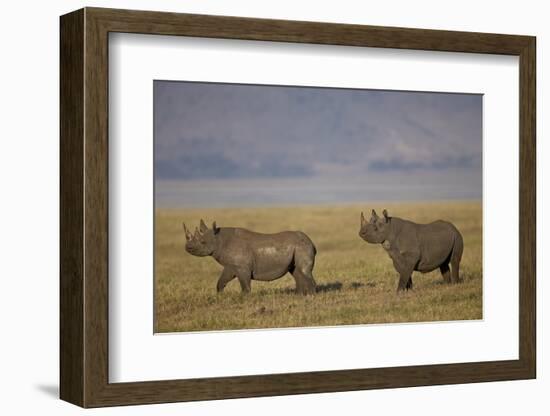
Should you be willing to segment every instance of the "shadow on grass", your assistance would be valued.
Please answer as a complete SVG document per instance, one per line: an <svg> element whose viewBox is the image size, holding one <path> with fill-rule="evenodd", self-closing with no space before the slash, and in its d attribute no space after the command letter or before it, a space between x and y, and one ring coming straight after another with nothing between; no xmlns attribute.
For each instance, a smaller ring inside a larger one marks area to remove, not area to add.
<svg viewBox="0 0 550 416"><path fill-rule="evenodd" d="M374 282L368 282L364 283L358 282L352 282L350 285L351 288L356 290L364 287L368 287L371 288L376 287L376 283Z"/></svg>
<svg viewBox="0 0 550 416"><path fill-rule="evenodd" d="M322 293L342 291L344 289L344 283L337 281L332 282L321 284L316 284L316 293ZM257 292L259 295L274 294L282 294L286 295L293 294L297 294L295 287L285 287L287 288L267 289L262 289ZM349 286L346 283L346 288L356 290L363 288L372 288L378 285L374 282L359 282L355 281L350 283Z"/></svg>
<svg viewBox="0 0 550 416"><path fill-rule="evenodd" d="M344 289L343 283L338 281L321 284L317 284L316 289L316 293L323 293L340 291ZM364 283L360 282L353 282L348 285L352 290L356 290L361 288L370 287L375 287L376 283L372 282L368 282ZM296 289L293 287L284 288L276 289L272 292L279 294L296 294ZM263 291L259 292L263 294Z"/></svg>
<svg viewBox="0 0 550 416"><path fill-rule="evenodd" d="M316 293L321 293L334 291L338 291L342 289L343 285L341 282L333 282L325 284L318 284L316 287ZM272 293L281 294L297 294L295 287L289 287L285 288L272 289ZM269 293L267 290L263 291L263 290L258 293L263 294Z"/></svg>
<svg viewBox="0 0 550 416"><path fill-rule="evenodd" d="M457 282L449 282L442 280L437 280L432 283L433 286L438 286L453 287L458 286L468 281L466 279L466 281L461 277L459 281Z"/></svg>
<svg viewBox="0 0 550 416"><path fill-rule="evenodd" d="M342 290L343 286L342 282L332 282L324 284L317 284L316 289L316 293L322 293ZM283 294L297 294L296 289L293 287L274 289L272 293ZM266 293L268 292L263 292Z"/></svg>
<svg viewBox="0 0 550 416"><path fill-rule="evenodd" d="M333 282L331 283L317 285L316 292L319 293L335 291L341 291L344 285L340 282ZM375 287L377 283L373 282L366 282L366 283L354 281L349 284L349 287L353 290L355 290L367 287Z"/></svg>
<svg viewBox="0 0 550 416"><path fill-rule="evenodd" d="M318 284L316 287L316 293L322 293L336 291L340 291L344 285L340 282L329 282L331 283L322 284Z"/></svg>

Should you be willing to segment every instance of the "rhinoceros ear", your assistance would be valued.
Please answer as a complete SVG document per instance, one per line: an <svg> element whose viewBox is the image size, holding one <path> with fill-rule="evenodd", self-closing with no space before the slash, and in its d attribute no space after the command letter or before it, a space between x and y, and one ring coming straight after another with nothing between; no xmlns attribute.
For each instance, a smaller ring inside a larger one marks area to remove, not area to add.
<svg viewBox="0 0 550 416"><path fill-rule="evenodd" d="M204 222L202 218L200 221L200 232L203 233L207 231L208 229L208 228Z"/></svg>
<svg viewBox="0 0 550 416"><path fill-rule="evenodd" d="M217 234L219 232L220 228L217 227L216 222L215 220L212 224L212 229L214 234Z"/></svg>
<svg viewBox="0 0 550 416"><path fill-rule="evenodd" d="M190 241L192 236L191 235L185 224L186 223L183 223L184 233L185 231L185 236L187 241Z"/></svg>
<svg viewBox="0 0 550 416"><path fill-rule="evenodd" d="M389 221L389 217L388 213L386 209L383 210L383 215L385 219L385 222L388 222Z"/></svg>
<svg viewBox="0 0 550 416"><path fill-rule="evenodd" d="M366 220L365 220L363 212L361 212L361 226L364 226L366 222Z"/></svg>

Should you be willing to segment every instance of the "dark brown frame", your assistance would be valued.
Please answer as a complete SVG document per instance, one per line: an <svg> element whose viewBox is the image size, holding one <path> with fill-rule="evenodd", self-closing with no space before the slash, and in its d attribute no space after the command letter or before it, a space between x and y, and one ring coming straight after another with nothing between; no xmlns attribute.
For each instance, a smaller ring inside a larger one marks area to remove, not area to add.
<svg viewBox="0 0 550 416"><path fill-rule="evenodd" d="M443 31L216 16L90 8L85 8L60 17L60 58L61 73L60 108L61 159L60 324L60 398L83 407L90 407L312 393L536 378L536 257L536 227L535 126L536 92L535 88L536 38L525 36ZM118 32L356 46L512 55L519 56L520 74L520 141L520 183L519 352L519 360L345 370L299 373L124 383L109 383L108 376L108 40L109 32Z"/></svg>

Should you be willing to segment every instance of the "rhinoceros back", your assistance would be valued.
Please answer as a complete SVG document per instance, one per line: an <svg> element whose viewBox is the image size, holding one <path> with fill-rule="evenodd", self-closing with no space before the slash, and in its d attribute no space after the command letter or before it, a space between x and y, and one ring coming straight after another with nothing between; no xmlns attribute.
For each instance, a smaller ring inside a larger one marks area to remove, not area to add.
<svg viewBox="0 0 550 416"><path fill-rule="evenodd" d="M293 270L297 262L301 268L305 264L312 263L317 250L307 235L299 231L287 231L271 234L258 233L241 228L223 228L219 231L225 234L223 240L225 247L221 247L221 259L220 263L229 262L236 266L244 264L251 266L254 280L274 280Z"/></svg>

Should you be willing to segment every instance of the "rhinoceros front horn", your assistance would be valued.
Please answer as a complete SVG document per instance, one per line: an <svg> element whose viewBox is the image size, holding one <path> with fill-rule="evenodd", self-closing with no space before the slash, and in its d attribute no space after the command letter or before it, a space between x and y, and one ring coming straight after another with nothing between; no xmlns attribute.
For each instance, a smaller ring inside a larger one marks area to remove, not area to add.
<svg viewBox="0 0 550 416"><path fill-rule="evenodd" d="M185 234L186 239L188 242L191 238L191 235L184 222L183 225L183 226Z"/></svg>
<svg viewBox="0 0 550 416"><path fill-rule="evenodd" d="M366 223L363 212L361 212L361 226L364 226L365 222Z"/></svg>

